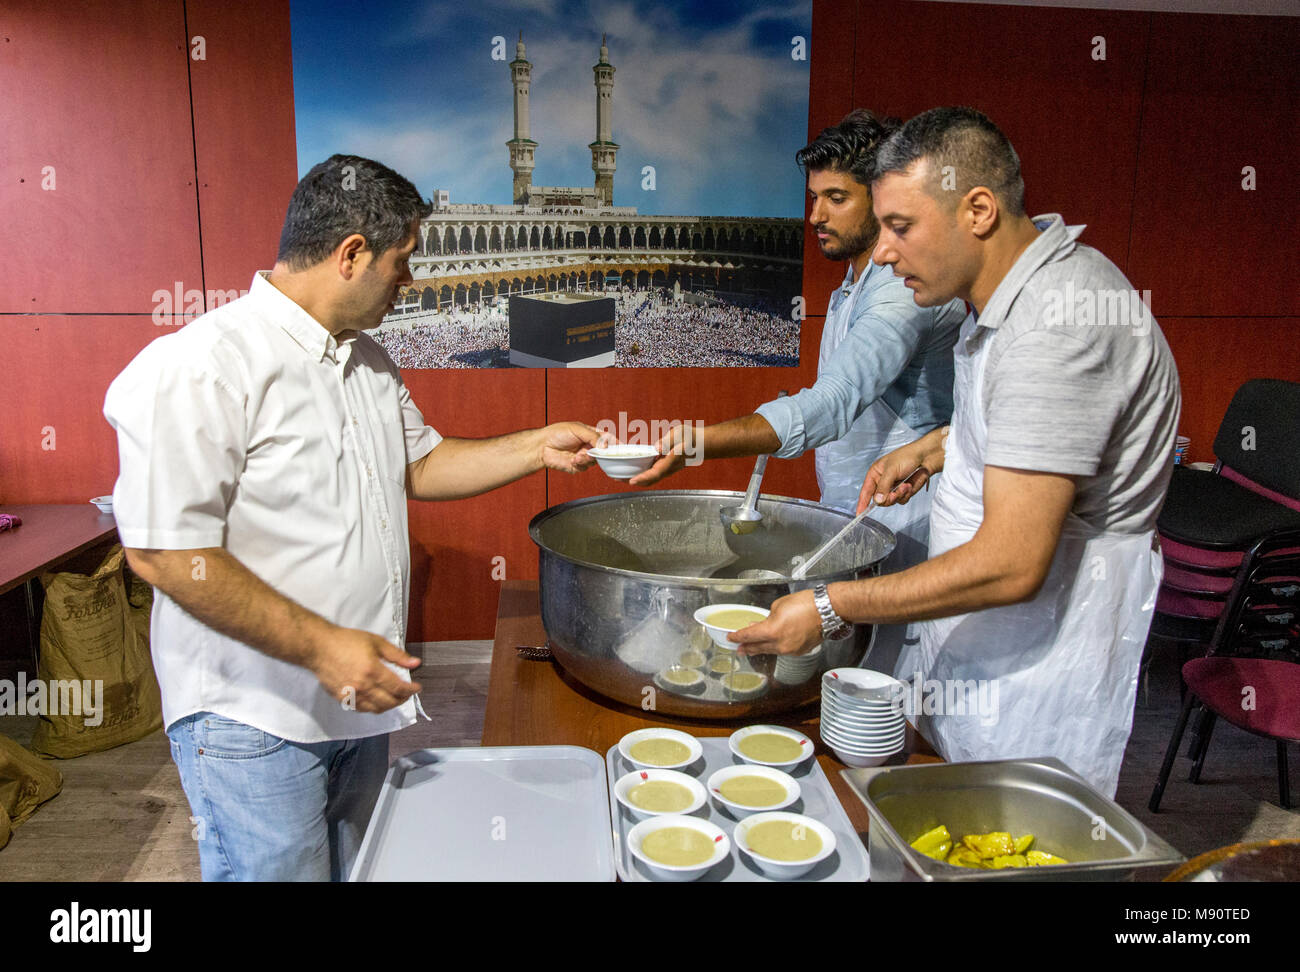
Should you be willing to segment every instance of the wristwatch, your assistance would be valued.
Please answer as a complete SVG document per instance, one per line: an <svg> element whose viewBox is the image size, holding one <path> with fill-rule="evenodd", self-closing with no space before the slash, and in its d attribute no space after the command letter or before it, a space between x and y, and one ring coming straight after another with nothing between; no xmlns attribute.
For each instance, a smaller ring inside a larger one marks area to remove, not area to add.
<svg viewBox="0 0 1300 972"><path fill-rule="evenodd" d="M839 616L832 607L826 584L822 583L815 586L813 590L814 602L820 619L823 640L837 640L845 637L852 632L852 625Z"/></svg>

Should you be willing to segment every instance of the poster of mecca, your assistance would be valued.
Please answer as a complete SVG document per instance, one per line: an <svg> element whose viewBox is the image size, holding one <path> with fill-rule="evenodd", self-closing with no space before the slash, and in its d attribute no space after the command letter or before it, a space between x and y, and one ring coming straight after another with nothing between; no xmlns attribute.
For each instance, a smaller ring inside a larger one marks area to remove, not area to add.
<svg viewBox="0 0 1300 972"><path fill-rule="evenodd" d="M403 368L797 366L805 181L793 158L806 139L811 2L719 2L715 0L505 0L344 3L339 0L293 0L292 34L299 176L337 151L376 159L409 178L431 205L410 264L412 279L374 335Z"/></svg>

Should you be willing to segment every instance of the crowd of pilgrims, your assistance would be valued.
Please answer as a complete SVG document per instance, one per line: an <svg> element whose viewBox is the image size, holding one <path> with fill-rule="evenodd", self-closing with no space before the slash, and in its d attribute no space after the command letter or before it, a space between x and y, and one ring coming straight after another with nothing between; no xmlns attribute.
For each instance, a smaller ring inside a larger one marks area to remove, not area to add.
<svg viewBox="0 0 1300 972"><path fill-rule="evenodd" d="M797 366L798 361L800 322L792 317L790 306L759 298L744 298L744 304L708 296L705 303L678 302L669 290L624 288L604 292L616 298L616 367L647 367ZM381 330L370 332L401 368L453 368L504 367L509 365L509 324L506 300L494 304L468 304L441 311L418 312L389 317Z"/></svg>

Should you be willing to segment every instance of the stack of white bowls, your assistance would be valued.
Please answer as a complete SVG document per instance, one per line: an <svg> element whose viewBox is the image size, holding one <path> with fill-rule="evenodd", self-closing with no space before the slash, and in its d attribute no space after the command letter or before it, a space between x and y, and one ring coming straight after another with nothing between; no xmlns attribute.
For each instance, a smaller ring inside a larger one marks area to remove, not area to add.
<svg viewBox="0 0 1300 972"><path fill-rule="evenodd" d="M809 681L817 672L824 656L823 645L819 644L804 655L779 655L775 665L774 678L780 683L790 685L798 685Z"/></svg>
<svg viewBox="0 0 1300 972"><path fill-rule="evenodd" d="M827 672L822 679L821 736L840 761L851 767L866 767L879 765L904 748L905 727L904 704L907 685L882 673L858 668L839 668Z"/></svg>

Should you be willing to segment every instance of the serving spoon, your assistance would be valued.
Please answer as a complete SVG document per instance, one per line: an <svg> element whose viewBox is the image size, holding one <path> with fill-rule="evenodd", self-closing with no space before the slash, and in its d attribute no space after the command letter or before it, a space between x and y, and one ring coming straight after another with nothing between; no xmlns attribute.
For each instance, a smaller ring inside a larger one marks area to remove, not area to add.
<svg viewBox="0 0 1300 972"><path fill-rule="evenodd" d="M875 504L873 497L864 509L838 532L801 563L794 567L790 575L792 580L803 580L811 568L824 558L827 552L834 547L861 522L872 510Z"/></svg>
<svg viewBox="0 0 1300 972"><path fill-rule="evenodd" d="M762 525L763 515L755 509L769 454L763 454L758 457L743 501L741 505L724 507L719 510L720 519L725 530L733 536L743 536L752 533ZM778 393L778 398L786 397L788 392L783 390Z"/></svg>

